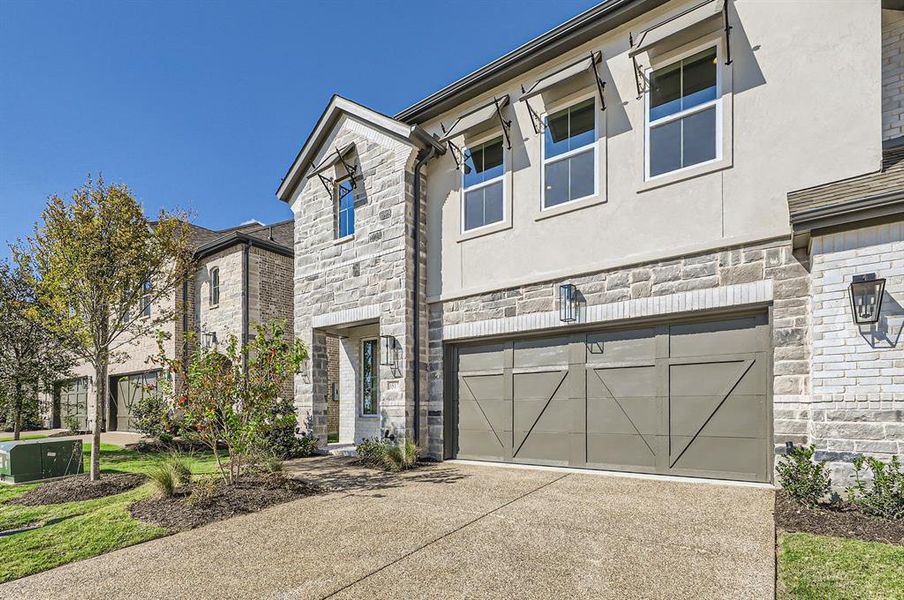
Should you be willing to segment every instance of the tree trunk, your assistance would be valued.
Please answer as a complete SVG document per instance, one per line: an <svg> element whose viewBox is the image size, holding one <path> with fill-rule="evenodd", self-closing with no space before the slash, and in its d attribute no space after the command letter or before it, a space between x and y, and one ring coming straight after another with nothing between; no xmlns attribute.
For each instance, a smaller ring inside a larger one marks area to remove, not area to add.
<svg viewBox="0 0 904 600"><path fill-rule="evenodd" d="M90 472L90 477L91 481L100 479L100 456L101 434L105 407L108 400L107 381L107 374L108 366L106 360L98 361L98 365L95 369L96 399L95 404L95 411L92 432L92 440Z"/></svg>
<svg viewBox="0 0 904 600"><path fill-rule="evenodd" d="M21 417L23 402L22 394L23 396L22 383L17 379L15 386L15 395L13 405L13 440L20 440L21 430Z"/></svg>

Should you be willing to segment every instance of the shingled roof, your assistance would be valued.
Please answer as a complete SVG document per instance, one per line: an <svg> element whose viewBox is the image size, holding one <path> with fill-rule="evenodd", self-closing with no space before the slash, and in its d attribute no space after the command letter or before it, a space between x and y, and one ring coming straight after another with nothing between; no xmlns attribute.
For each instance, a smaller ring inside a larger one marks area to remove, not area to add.
<svg viewBox="0 0 904 600"><path fill-rule="evenodd" d="M256 222L241 225L236 227L215 231L195 225L191 225L192 246L198 258L226 248L234 244L251 242L256 245L287 256L292 256L294 243L294 223L291 219L270 225L266 225Z"/></svg>
<svg viewBox="0 0 904 600"><path fill-rule="evenodd" d="M877 218L904 214L904 137L886 144L883 154L882 166L879 171L851 178L791 192L788 196L790 219L794 234L796 248L806 245L811 231Z"/></svg>

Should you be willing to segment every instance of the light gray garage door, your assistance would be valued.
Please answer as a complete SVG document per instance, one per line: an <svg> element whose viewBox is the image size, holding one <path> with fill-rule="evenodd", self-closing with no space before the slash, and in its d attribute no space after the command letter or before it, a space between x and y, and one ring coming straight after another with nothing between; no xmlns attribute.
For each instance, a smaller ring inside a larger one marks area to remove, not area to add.
<svg viewBox="0 0 904 600"><path fill-rule="evenodd" d="M452 453L460 458L760 481L768 481L771 470L770 409L767 402L769 329L765 314L726 320L663 325L620 331L608 331L460 346L456 348L455 402L451 409L458 411Z"/></svg>

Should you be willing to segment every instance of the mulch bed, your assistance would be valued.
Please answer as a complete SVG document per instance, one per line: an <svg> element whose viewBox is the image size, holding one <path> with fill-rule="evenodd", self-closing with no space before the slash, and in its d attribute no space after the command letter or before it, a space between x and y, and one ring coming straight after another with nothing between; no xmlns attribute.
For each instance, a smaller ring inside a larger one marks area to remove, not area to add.
<svg viewBox="0 0 904 600"><path fill-rule="evenodd" d="M90 435L92 432L89 430L82 431L62 431L51 433L47 435L48 438L67 437L82 435Z"/></svg>
<svg viewBox="0 0 904 600"><path fill-rule="evenodd" d="M122 473L124 474L104 474L98 481L91 481L87 475L78 475L44 483L20 496L12 499L7 503L28 506L38 506L94 499L122 493L138 487L147 481L145 476L138 474Z"/></svg>
<svg viewBox="0 0 904 600"><path fill-rule="evenodd" d="M238 482L230 486L217 478L216 489L206 501L196 504L189 503L190 490L182 489L170 498L155 496L138 501L130 507L130 514L136 519L175 531L184 531L237 515L256 512L268 507L318 493L320 489L311 483L261 474L246 475Z"/></svg>
<svg viewBox="0 0 904 600"><path fill-rule="evenodd" d="M796 503L783 491L778 491L776 495L775 508L775 521L778 528L788 532L801 532L867 541L904 545L904 521L894 521L866 515L846 503L838 503L812 508L805 507Z"/></svg>

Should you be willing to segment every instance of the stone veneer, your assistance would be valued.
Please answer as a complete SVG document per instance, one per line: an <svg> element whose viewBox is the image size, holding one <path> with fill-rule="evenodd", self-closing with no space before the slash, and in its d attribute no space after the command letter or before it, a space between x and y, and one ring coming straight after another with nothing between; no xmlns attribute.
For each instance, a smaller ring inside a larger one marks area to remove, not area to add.
<svg viewBox="0 0 904 600"><path fill-rule="evenodd" d="M809 434L811 442L817 445L819 458L830 461L836 483L845 482L852 473L851 460L861 452L887 460L892 455L904 453L904 307L904 221L891 223L814 237L811 243L812 267L812 401ZM850 312L849 287L854 274L873 273L887 280L879 322L873 326L858 326L853 323Z"/></svg>
<svg viewBox="0 0 904 600"><path fill-rule="evenodd" d="M443 451L444 335L453 326L468 323L494 321L500 322L524 315L537 315L557 310L557 288L562 283L575 283L589 312L603 313L598 308L616 304L629 305L627 301L648 298L668 299L695 296L687 293L696 290L757 290L743 285L771 280L774 359L773 411L776 450L781 452L786 441L802 443L807 440L810 389L808 331L809 307L808 299L809 283L805 254L795 254L786 240L777 240L740 248L733 248L574 277L561 281L551 281L434 303L430 305L428 386L429 394L429 453L440 457ZM682 312L688 313L706 306L702 303L697 307L688 304ZM743 306L745 302L741 295L733 305ZM765 306L767 298L764 294L759 301ZM553 329L570 327L557 323ZM625 314L626 319L640 316Z"/></svg>
<svg viewBox="0 0 904 600"><path fill-rule="evenodd" d="M359 165L355 203L356 230L353 237L336 240L334 200L316 176L306 180L292 202L295 221L294 323L296 335L309 346L310 362L295 379L295 396L301 422L312 417L314 432L322 441L326 442L328 378L327 333L368 322L379 322L379 335L393 335L401 349L398 369L380 366L380 415L379 430L401 436L411 435L414 385L411 357L413 353L413 214L413 172L418 150L409 144L374 129L348 116L343 116L335 127L335 136L326 151L355 142L355 153L349 160ZM343 174L340 165L329 177ZM422 232L426 212L422 211Z"/></svg>

